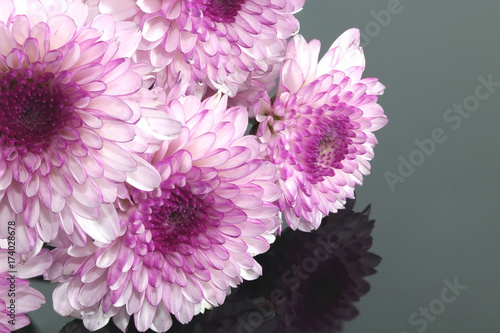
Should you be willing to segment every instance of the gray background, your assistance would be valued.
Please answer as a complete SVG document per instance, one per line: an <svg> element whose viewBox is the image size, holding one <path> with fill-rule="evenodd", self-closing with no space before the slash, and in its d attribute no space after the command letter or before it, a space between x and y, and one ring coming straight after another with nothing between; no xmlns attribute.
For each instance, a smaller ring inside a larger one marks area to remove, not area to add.
<svg viewBox="0 0 500 333"><path fill-rule="evenodd" d="M367 63L366 76L378 77L387 87L384 95L379 100L389 119L388 125L377 133L379 143L376 147L371 174L357 191L357 211L372 203L372 217L376 219L373 251L383 257L377 274L369 278L373 290L359 302L360 316L346 326L345 333L362 332L407 333L418 332L478 332L487 333L500 331L499 239L500 227L498 211L500 195L499 158L500 86L458 125L443 118L455 104L473 103L479 75L500 83L500 1L440 0L401 0L389 19L378 23L375 14L392 7L390 0L308 0L298 17L301 22L301 32L307 40L320 38L324 52L343 30L358 27L370 40L363 43ZM393 192L386 179L386 171L397 175L401 157L419 163L416 141L430 138L435 128L442 128L447 141L436 144L434 151L401 182L396 182ZM439 305L445 278L451 282L455 279L467 288L442 310ZM440 315L411 326L408 318L417 311L416 320L424 318L417 312L431 304ZM485 88L480 88L480 93L486 93Z"/></svg>
<svg viewBox="0 0 500 333"><path fill-rule="evenodd" d="M373 251L383 258L376 275L368 278L373 290L358 303L361 315L346 326L346 333L362 332L407 333L419 332L472 332L491 333L500 331L500 287L500 268L498 262L500 226L498 214L500 179L498 175L499 153L500 87L496 87L490 97L480 102L476 110L455 129L442 118L449 108L472 99L481 76L500 83L500 0L401 0L390 20L380 23L373 16L398 2L386 0L309 0L298 16L301 22L301 32L308 40L315 38L322 40L323 53L341 32L357 26L370 40L363 43L367 60L366 76L378 77L387 87L385 94L379 100L389 119L389 124L377 133L378 141L372 166L372 174L366 178L363 186L357 189L358 201L355 208L359 211L368 204L372 203L372 217L376 219ZM415 140L428 139L436 128L442 128L447 140L435 145L435 150L391 191L385 176L388 171L398 176L399 158L419 157ZM408 322L410 317L421 308L439 305L445 278L451 282L455 279L467 288L435 318L413 326ZM50 322L44 313L52 313L49 295L47 305L30 315L40 332L57 332L68 319L51 317Z"/></svg>

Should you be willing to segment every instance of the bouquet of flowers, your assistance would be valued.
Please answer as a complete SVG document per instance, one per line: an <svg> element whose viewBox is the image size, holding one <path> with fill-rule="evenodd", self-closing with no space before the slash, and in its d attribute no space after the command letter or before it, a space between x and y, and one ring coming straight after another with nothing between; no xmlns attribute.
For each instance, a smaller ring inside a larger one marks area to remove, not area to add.
<svg viewBox="0 0 500 333"><path fill-rule="evenodd" d="M320 43L298 36L299 23L293 15L304 7L303 0L0 0L0 237L1 262L0 332L9 332L29 324L24 313L39 307L45 299L24 280L42 274L46 280L59 283L53 295L55 312L82 319L85 327L93 332L111 321L124 332L132 319L137 331L168 332L174 320L186 324L197 314L222 305L233 287L266 273L254 257L268 251L284 225L306 232L319 228L322 218L343 208L347 199L354 198L354 189L369 172L376 139L373 132L388 122L377 100L385 87L374 78L362 78L365 63L357 28L344 32L320 60ZM10 279L15 282L16 299L9 298Z"/></svg>

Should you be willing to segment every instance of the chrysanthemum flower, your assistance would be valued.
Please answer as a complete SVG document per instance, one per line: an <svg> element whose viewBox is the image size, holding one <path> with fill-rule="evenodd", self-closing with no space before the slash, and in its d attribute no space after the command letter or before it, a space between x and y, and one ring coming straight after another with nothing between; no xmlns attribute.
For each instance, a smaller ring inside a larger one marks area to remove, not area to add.
<svg viewBox="0 0 500 333"><path fill-rule="evenodd" d="M101 15L94 18L89 26L82 26L86 18L86 8L82 1L61 2L32 0L15 2L8 0L2 2L0 17L0 217L17 221L19 242L34 247L37 237L46 242L52 240L61 228L74 243L82 245L88 233L96 241L109 242L118 235L119 225L117 215L113 205L117 194L117 184L127 181L144 190L150 190L159 185L160 178L157 172L136 154L148 150L147 138L136 124L140 120L142 108L153 103L155 97L143 85L141 74L146 70L143 65L132 65L128 57L135 51L141 37L136 26L130 22L116 24L110 15ZM173 126L163 129L172 134L181 128Z"/></svg>
<svg viewBox="0 0 500 333"><path fill-rule="evenodd" d="M8 252L3 245L0 251L0 333L9 333L26 326L30 323L29 319L25 314L39 308L45 301L44 296L37 290L29 286L29 281L27 279L44 274L46 270L50 265L52 261L51 257L47 250L43 250L35 257L34 252L24 255L13 254Z"/></svg>
<svg viewBox="0 0 500 333"><path fill-rule="evenodd" d="M154 66L161 69L166 67L166 79L169 86L175 84L178 72L191 79L191 92L201 84L220 90L233 96L239 90L244 90L251 77L257 78L266 75L274 65L279 63L283 56L287 38L297 32L299 25L293 14L302 8L304 0L173 0L145 0L141 1L131 0L101 0L98 7L102 13L111 13L118 19L129 19L139 24L142 31L142 41L139 48L144 51L142 57L149 58Z"/></svg>
<svg viewBox="0 0 500 333"><path fill-rule="evenodd" d="M340 36L321 60L317 61L320 49L320 41L314 40L308 44L302 36L297 36L288 43L286 59L281 70L276 97L271 106L270 98L261 99L257 119L260 123L258 134L268 146L267 151L269 160L278 166L280 177L278 184L284 193L278 202L291 228L306 231L318 228L321 222L322 217L343 207L346 198L354 198L354 186L362 184L362 177L369 173L370 166L369 162L373 157L373 147L377 141L372 132L384 126L387 121L382 108L377 103L378 95L382 94L385 87L374 78L361 78L365 65L363 52L359 44L360 40L358 29L351 29Z"/></svg>
<svg viewBox="0 0 500 333"><path fill-rule="evenodd" d="M170 100L166 113L185 124L177 139L163 142L160 150L151 156L151 161L163 179L158 189L147 191L131 188L117 204L123 227L123 235L109 245L102 247L89 243L84 247L59 248L53 251L55 262L49 271L48 277L61 283L54 292L56 311L62 315L82 316L86 328L94 330L104 326L112 316L115 324L124 332L133 314L136 328L143 332L149 328L162 333L172 325L171 313L182 323L188 323L194 315L223 302L230 289L246 279L253 279L261 274L261 267L252 257L267 251L281 222L275 201L281 194L275 183L277 175L275 166L260 158L261 145L255 136L244 136L247 125L247 110L241 107L227 108L227 96L216 95L202 102L193 96Z"/></svg>

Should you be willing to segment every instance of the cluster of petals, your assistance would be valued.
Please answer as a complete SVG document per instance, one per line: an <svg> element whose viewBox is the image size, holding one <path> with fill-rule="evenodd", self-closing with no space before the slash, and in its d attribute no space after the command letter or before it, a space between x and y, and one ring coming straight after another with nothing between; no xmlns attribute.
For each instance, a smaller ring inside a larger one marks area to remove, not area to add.
<svg viewBox="0 0 500 333"><path fill-rule="evenodd" d="M242 107L227 108L227 96L218 94L202 101L193 96L179 96L175 88L167 97L165 112L185 125L176 139L163 142L158 152L146 155L162 177L160 187L150 192L129 186L116 205L122 226L122 235L108 245L99 247L89 241L85 246L70 245L53 250L54 263L47 273L50 279L62 283L55 289L53 297L56 311L62 315L81 316L87 329L96 330L112 320L122 331L126 330L132 315L136 328L140 331L151 329L157 332L167 331L172 325L172 315L183 324L189 322L194 315L223 303L229 290L243 281L258 278L262 269L253 256L267 251L282 221L275 203L282 193L276 185L277 175L276 168L260 157L264 148L255 136L245 136L248 120L247 110Z"/></svg>
<svg viewBox="0 0 500 333"><path fill-rule="evenodd" d="M362 78L365 62L358 30L352 28L339 37L319 62L320 42L297 35L299 24L293 15L303 7L303 0L0 0L0 217L9 223L0 224L0 333L26 326L30 322L24 314L40 307L45 298L24 280L39 275L59 284L53 293L54 309L61 315L82 318L85 326L94 332L111 321L125 333L131 320L139 331L167 332L175 319L184 324L203 311L221 305L230 291L244 280L254 280L262 274L262 268L254 257L267 251L281 228L281 212L292 229L307 231L318 228L323 217L340 209L369 172L376 138L373 133L388 122L377 100L385 88L374 78ZM15 269L16 325L12 325L9 304L12 273ZM249 116L258 120L257 135L246 135ZM15 234L15 252L8 249ZM276 98L268 95L277 86ZM47 243L55 249L49 251L42 246Z"/></svg>
<svg viewBox="0 0 500 333"><path fill-rule="evenodd" d="M286 58L281 69L276 97L272 104L268 95L257 102L257 119L260 123L257 135L267 144L267 158L278 167L280 176L278 183L284 195L277 201L290 228L308 231L319 228L322 217L343 207L346 198L354 198L354 186L362 184L363 175L368 175L370 168L369 161L374 157L373 148L377 141L372 132L381 128L387 123L383 110L377 102L378 95L382 94L385 87L375 78L361 78L366 64L360 45L360 35L358 29L350 29L339 37L319 62L320 43L315 39L308 44L302 36L297 35L288 43Z"/></svg>
<svg viewBox="0 0 500 333"><path fill-rule="evenodd" d="M96 241L108 243L119 235L119 220L113 205L120 184L127 182L145 190L156 188L160 181L159 173L138 155L149 150L150 128L141 122L141 113L155 107L155 97L143 84L143 76L151 70L150 65L132 64L130 58L136 50L141 38L137 25L130 22L117 22L109 15L98 15L86 24L88 9L82 0L60 1L48 0L13 1L3 0L0 16L0 215L3 219L16 221L18 241L35 249L37 240L49 242L59 234L67 235L74 244L84 245L88 234ZM166 126L162 134L173 137L180 129L180 124L173 121L171 126Z"/></svg>
<svg viewBox="0 0 500 333"><path fill-rule="evenodd" d="M179 72L191 79L190 92L208 87L225 92L233 96L239 91L244 91L253 79L258 79L269 74L274 66L278 66L283 57L287 39L298 31L299 24L293 15L302 8L305 0L145 0L141 1L131 0L99 0L99 10L103 13L110 13L119 20L128 19L140 25L142 33L142 39L137 56L141 59L147 59L158 69L165 69L164 73L167 86L175 84Z"/></svg>
<svg viewBox="0 0 500 333"><path fill-rule="evenodd" d="M45 298L40 292L32 287L27 279L42 275L52 263L52 258L47 249L39 250L36 256L34 251L21 255L8 251L8 242L3 240L0 243L0 333L8 333L29 325L30 321L26 314L39 308L45 303Z"/></svg>

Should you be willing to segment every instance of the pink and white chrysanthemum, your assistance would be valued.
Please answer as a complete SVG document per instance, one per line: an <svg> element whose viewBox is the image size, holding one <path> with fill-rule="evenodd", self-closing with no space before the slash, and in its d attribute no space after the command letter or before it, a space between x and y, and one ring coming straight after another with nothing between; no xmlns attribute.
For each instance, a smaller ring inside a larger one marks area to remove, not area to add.
<svg viewBox="0 0 500 333"><path fill-rule="evenodd" d="M287 39L298 31L299 24L293 15L302 8L305 0L167 0L163 1L153 0L138 1L134 0L100 0L99 8L102 13L111 13L118 19L129 19L140 25L143 37L139 49L140 58L148 58L154 66L160 69L166 68L166 80L169 87L175 84L179 72L191 79L191 94L201 84L234 96L237 92L246 89L251 79L265 76L283 57Z"/></svg>
<svg viewBox="0 0 500 333"><path fill-rule="evenodd" d="M117 195L117 185L126 181L148 191L159 185L159 173L137 154L148 150L147 135L142 135L148 126L137 126L144 108L154 104L155 96L144 87L142 76L147 69L141 64L132 65L129 57L134 53L141 38L137 26L130 22L115 23L110 15L96 16L88 26L84 26L87 9L81 0L69 1L34 0L18 2L7 0L2 2L0 17L0 216L5 220L16 220L18 230L18 242L34 247L38 238L45 242L51 241L61 229L73 242L82 246L88 233L94 240L108 243L119 235L119 220L113 205ZM180 124L172 120L172 126L163 130L172 134L180 130ZM0 238L7 238L2 231Z"/></svg>
<svg viewBox="0 0 500 333"><path fill-rule="evenodd" d="M30 321L26 314L39 308L45 301L44 297L37 289L31 288L27 279L44 274L53 261L47 249L42 250L38 255L34 256L34 252L24 255L11 254L6 248L3 243L0 252L0 333L8 333L19 329L28 325Z"/></svg>
<svg viewBox="0 0 500 333"><path fill-rule="evenodd" d="M378 95L382 94L385 87L374 78L361 78L366 63L360 45L360 35L358 29L350 29L339 37L319 62L320 43L316 40L307 43L302 36L296 36L288 43L286 59L281 70L276 97L271 106L269 96L259 102L257 119L260 123L258 134L268 146L267 151L268 159L278 167L280 175L278 183L284 194L278 201L287 221L291 228L309 231L319 227L322 217L343 207L346 198L353 198L355 184L361 185L363 175L368 175L370 168L369 160L373 158L373 148L377 141L372 132L381 128L388 122L383 110L377 102Z"/></svg>
<svg viewBox="0 0 500 333"><path fill-rule="evenodd" d="M202 102L193 96L170 100L166 113L185 124L177 139L163 142L160 150L151 156L151 161L162 177L160 187L153 191L145 191L130 187L128 193L117 203L124 234L108 246L98 247L89 242L85 247L58 248L53 251L54 263L49 271L49 278L62 283L56 289L53 295L57 313L81 316L87 328L94 330L105 325L111 319L124 332L132 315L138 331L145 331L150 328L158 332L166 332L172 324L171 314L183 323L189 322L193 316L209 308L220 305L231 288L243 281L256 278L261 274L261 267L252 257L267 251L281 222L275 202L281 193L276 184L277 173L274 166L261 158L262 147L255 136L244 136L248 117L246 109L242 107L226 108L228 97L217 95Z"/></svg>

